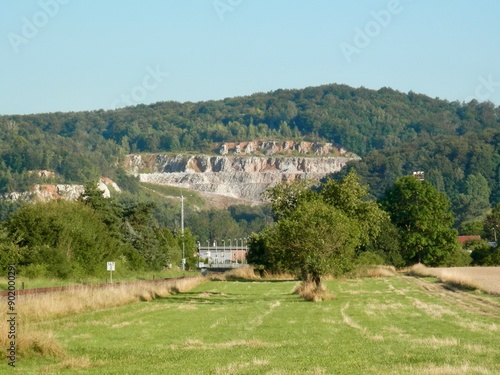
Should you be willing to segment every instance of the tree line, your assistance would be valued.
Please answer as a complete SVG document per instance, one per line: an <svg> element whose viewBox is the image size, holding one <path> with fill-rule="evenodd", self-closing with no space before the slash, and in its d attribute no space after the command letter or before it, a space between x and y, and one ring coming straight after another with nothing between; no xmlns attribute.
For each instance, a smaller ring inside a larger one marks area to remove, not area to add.
<svg viewBox="0 0 500 375"><path fill-rule="evenodd" d="M367 186L363 185L355 172L351 171L341 180L326 179L315 187L309 181L283 182L268 190L268 194L276 224L251 237L249 259L259 269L275 272L291 272L306 281L313 281L318 287L323 275L343 275L353 270L358 264L391 264L399 267L422 263L428 266L465 266L471 264L500 264L500 250L479 242L471 253L463 249L458 242L457 232L453 227L454 219L449 200L445 194L440 192L429 183L413 176L400 177L385 192L380 200L369 199ZM500 225L500 205L489 219Z"/></svg>
<svg viewBox="0 0 500 375"><path fill-rule="evenodd" d="M157 271L170 267L178 267L181 262L183 243L188 267L195 269L197 241L247 237L252 231L259 232L270 219L268 207L231 206L228 210L207 209L199 210L187 198L186 211L186 228L183 236L181 232L179 203L159 198L133 180L127 185L134 190L134 195L126 191L106 199L93 181L85 184L85 193L76 201L55 200L46 202L13 202L4 200L1 208L4 216L0 223L0 269L6 270L9 264L17 264L21 275L29 277L52 277L64 279L81 279L89 277L105 277L105 262L116 261L118 269L124 272Z"/></svg>

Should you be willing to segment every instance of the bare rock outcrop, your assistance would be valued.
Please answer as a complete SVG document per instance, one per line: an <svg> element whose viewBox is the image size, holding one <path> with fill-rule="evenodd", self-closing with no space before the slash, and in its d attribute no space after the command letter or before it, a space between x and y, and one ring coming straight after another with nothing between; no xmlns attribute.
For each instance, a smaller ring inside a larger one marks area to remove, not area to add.
<svg viewBox="0 0 500 375"><path fill-rule="evenodd" d="M85 189L83 185L73 184L35 184L29 191L23 192L13 192L4 194L3 198L18 201L16 200L37 201L43 201L43 202L55 199L60 199L72 201L78 199ZM117 192L121 191L117 184L109 178L103 177L97 183L97 188L102 191L103 197L108 198L111 196L111 189Z"/></svg>
<svg viewBox="0 0 500 375"><path fill-rule="evenodd" d="M227 155L244 155L262 154L268 156L278 154L288 156L286 155L300 154L322 156L339 156L348 153L345 149L336 146L331 143L325 143L301 141L300 142L290 141L253 141L249 142L226 142L221 144L219 148L219 154L224 156Z"/></svg>
<svg viewBox="0 0 500 375"><path fill-rule="evenodd" d="M242 156L230 155L213 156L203 155L192 156L188 155L180 155L174 156L162 154L138 155L134 154L127 157L126 162L126 167L129 172L139 177L140 181L163 185L175 186L210 193L253 201L261 201L263 191L270 186L284 180L292 181L298 179L320 179L329 174L339 171L348 161L360 158L356 156L334 157L303 157L299 156L287 157ZM269 150L274 148L269 144Z"/></svg>

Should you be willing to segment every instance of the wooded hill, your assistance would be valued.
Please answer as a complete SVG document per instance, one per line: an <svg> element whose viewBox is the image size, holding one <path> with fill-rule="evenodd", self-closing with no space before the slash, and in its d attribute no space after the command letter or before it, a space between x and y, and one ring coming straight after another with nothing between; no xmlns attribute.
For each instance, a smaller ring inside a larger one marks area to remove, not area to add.
<svg viewBox="0 0 500 375"><path fill-rule="evenodd" d="M426 180L449 196L458 223L481 217L493 204L500 202L499 173L500 108L489 102L481 103L474 101L469 103L449 102L410 92L406 94L387 88L372 90L333 84L296 90L281 90L222 100L196 103L163 102L109 111L73 112L0 117L0 193L27 189L42 178L28 171L44 169L55 171L57 182L80 183L96 179L101 176L109 176L125 189L130 182L120 168L123 156L132 152L214 152L216 142L245 141L260 139L308 140L334 143L361 156L364 160L350 164L369 186L373 195L379 197L398 177L419 170L425 171Z"/></svg>

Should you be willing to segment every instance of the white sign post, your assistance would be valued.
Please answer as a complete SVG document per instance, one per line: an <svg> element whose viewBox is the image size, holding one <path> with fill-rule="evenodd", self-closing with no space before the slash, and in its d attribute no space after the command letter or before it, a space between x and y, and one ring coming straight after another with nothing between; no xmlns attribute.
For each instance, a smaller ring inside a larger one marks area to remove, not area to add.
<svg viewBox="0 0 500 375"><path fill-rule="evenodd" d="M107 270L110 271L110 281L112 284L112 272L115 271L115 262L107 262Z"/></svg>

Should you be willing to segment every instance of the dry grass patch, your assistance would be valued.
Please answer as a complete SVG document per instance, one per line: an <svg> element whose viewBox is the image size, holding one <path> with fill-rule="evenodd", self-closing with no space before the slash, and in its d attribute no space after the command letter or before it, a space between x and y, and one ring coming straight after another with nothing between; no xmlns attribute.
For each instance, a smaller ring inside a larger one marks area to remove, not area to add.
<svg viewBox="0 0 500 375"><path fill-rule="evenodd" d="M492 333L496 332L500 330L500 326L494 323L488 324L476 321L464 320L462 319L457 321L457 323L460 327L465 328L473 332L487 332Z"/></svg>
<svg viewBox="0 0 500 375"><path fill-rule="evenodd" d="M200 340L194 339L187 339L185 342L179 345L174 344L169 346L172 350L192 350L196 349L205 350L212 350L229 349L237 347L260 348L274 348L283 346L281 343L272 343L264 342L260 340L237 340L225 342L217 343L206 343Z"/></svg>
<svg viewBox="0 0 500 375"><path fill-rule="evenodd" d="M429 304L415 298L414 300L413 298L413 306L423 311L430 316L438 318L442 317L444 315L449 315L453 316L457 315L457 313L444 307L445 306L434 304Z"/></svg>
<svg viewBox="0 0 500 375"><path fill-rule="evenodd" d="M482 289L472 278L465 274L462 274L457 271L451 269L449 270L444 270L438 273L438 276L440 280L448 284L462 288L473 289Z"/></svg>
<svg viewBox="0 0 500 375"><path fill-rule="evenodd" d="M227 281L250 280L257 280L261 279L261 277L256 275L255 271L253 266L240 266L242 267L235 268L229 271L224 273L225 278Z"/></svg>
<svg viewBox="0 0 500 375"><path fill-rule="evenodd" d="M459 340L455 338L437 338L433 336L432 337L423 339L419 339L413 340L414 343L434 348L439 348L444 347L455 346L459 345Z"/></svg>
<svg viewBox="0 0 500 375"><path fill-rule="evenodd" d="M199 308L195 305L191 304L182 304L178 306L178 310L196 310Z"/></svg>
<svg viewBox="0 0 500 375"><path fill-rule="evenodd" d="M24 326L18 327L16 346L17 353L20 358L35 356L54 357L62 357L66 354L57 341L54 333L50 332L44 332L28 329ZM9 348L10 344L10 340L5 332L7 332L7 325L3 320L0 324L0 332L5 333L0 336L0 347L5 348ZM1 358L5 358L7 351L2 350Z"/></svg>
<svg viewBox="0 0 500 375"><path fill-rule="evenodd" d="M221 281L258 280L296 280L296 277L290 274L286 273L282 273L276 274L266 272L268 271L257 272L253 266L249 265L235 268L222 274L211 274L208 276L210 280L215 281Z"/></svg>
<svg viewBox="0 0 500 375"><path fill-rule="evenodd" d="M407 268L403 269L403 273L404 272L411 276L432 277L436 277L434 273L424 265L420 263L419 263Z"/></svg>
<svg viewBox="0 0 500 375"><path fill-rule="evenodd" d="M92 311L119 306L138 301L150 301L154 299L166 297L173 294L186 292L206 281L203 277L194 277L152 284L148 283L121 284L101 289L96 289L88 287L84 287L68 291L35 295L20 296L19 300L18 315L21 321L27 321L34 322L43 321L51 318L73 314L88 311Z"/></svg>
<svg viewBox="0 0 500 375"><path fill-rule="evenodd" d="M336 297L325 289L324 284L317 285L313 282L302 282L295 286L292 292L293 294L297 294L303 298L308 301L319 302L327 300L332 300Z"/></svg>
<svg viewBox="0 0 500 375"><path fill-rule="evenodd" d="M252 361L248 362L232 363L223 367L219 367L215 369L215 375L234 375L244 373L248 373L249 369L253 373L256 369L258 367L269 365L270 362L268 360L260 359L253 359Z"/></svg>
<svg viewBox="0 0 500 375"><path fill-rule="evenodd" d="M356 277L391 277L397 275L397 272L394 266L390 266L378 265L376 266L362 267L357 269L356 273Z"/></svg>
<svg viewBox="0 0 500 375"><path fill-rule="evenodd" d="M121 328L131 325L131 322L125 321L127 322L124 322L116 324L111 325L111 328Z"/></svg>
<svg viewBox="0 0 500 375"><path fill-rule="evenodd" d="M54 370L58 371L63 370L80 370L95 367L101 366L106 363L102 361L93 362L90 358L86 357L73 357L67 358L57 364L44 367L42 370L42 373L54 373Z"/></svg>
<svg viewBox="0 0 500 375"><path fill-rule="evenodd" d="M341 309L340 311L343 318L343 322L348 326L354 329L359 330L364 332L367 330L366 329L355 322L347 315L346 310L350 307L350 303L348 301Z"/></svg>
<svg viewBox="0 0 500 375"><path fill-rule="evenodd" d="M264 270L263 277L266 280L277 280L288 281L292 281L297 279L297 277L289 273L270 273Z"/></svg>
<svg viewBox="0 0 500 375"><path fill-rule="evenodd" d="M384 311L393 310L403 309L404 307L401 303L383 304L374 303L370 303L365 306L365 313L368 315L377 315Z"/></svg>
<svg viewBox="0 0 500 375"><path fill-rule="evenodd" d="M479 366L472 366L468 363L463 364L455 366L451 365L446 365L440 366L432 364L430 365L418 367L411 366L407 366L400 372L397 374L403 373L417 375L470 375L474 374L483 375L495 375L487 369L483 367Z"/></svg>
<svg viewBox="0 0 500 375"><path fill-rule="evenodd" d="M409 275L427 277L436 277L442 282L451 286L466 289L480 290L493 295L500 295L500 267L467 267L445 268L428 268L421 264L417 264L405 270Z"/></svg>

